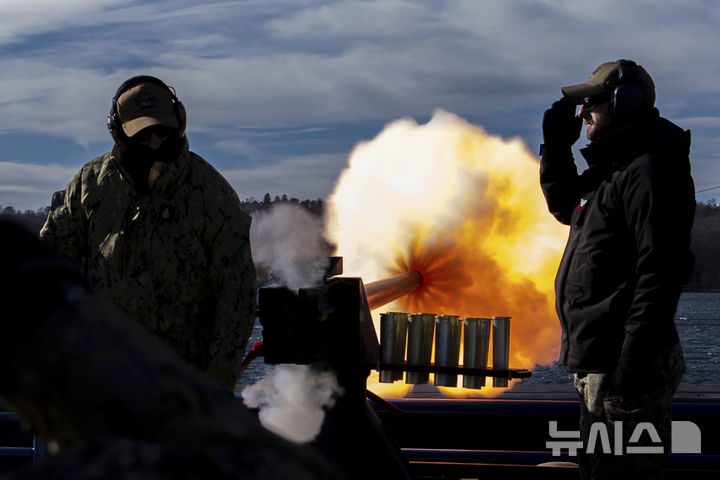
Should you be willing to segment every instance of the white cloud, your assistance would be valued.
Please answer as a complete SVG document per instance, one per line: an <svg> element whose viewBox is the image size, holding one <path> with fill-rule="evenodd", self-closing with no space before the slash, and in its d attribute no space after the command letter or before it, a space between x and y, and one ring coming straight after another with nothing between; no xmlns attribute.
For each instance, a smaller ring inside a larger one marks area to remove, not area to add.
<svg viewBox="0 0 720 480"><path fill-rule="evenodd" d="M105 118L109 109L115 83L98 71L59 66L31 60L12 60L4 62L4 67L0 72L0 129L6 132L28 132L49 134L73 139L80 144L86 145L91 142L107 140Z"/></svg>
<svg viewBox="0 0 720 480"><path fill-rule="evenodd" d="M688 84L717 92L718 65L707 61L720 34L707 28L711 23L692 14L701 4L695 1L683 6L680 18L664 3L627 3L616 0L593 6L571 2L468 2L413 2L396 0L360 2L214 2L200 6L184 2L149 2L120 5L109 0L80 15L76 10L82 2L70 2L67 11L52 10L41 19L18 21L21 26L31 22L37 31L53 31L67 26L102 27L96 36L86 32L78 41L71 36L33 54L32 60L17 60L5 66L0 85L20 81L32 93L32 86L54 101L29 102L9 112L20 119L20 129L48 131L44 121L37 121L38 109L48 106L75 120L63 130L82 144L100 137L90 127L105 110L116 85L140 71L127 65L133 62L173 84L189 108L193 128L206 131L225 124L280 126L373 120L389 121L402 115L427 115L439 107L464 114L486 112L489 121L499 113L513 115L508 102L538 102L537 92L545 92L549 101L561 85L582 80L599 61L622 56L637 56L656 77L662 90ZM611 22L602 17L608 8L624 12ZM13 2L17 16L24 18L20 2ZM650 15L654 21L652 28L641 20ZM710 17L717 17L717 9L706 7ZM689 74L688 63L702 75ZM6 28L21 37L23 30ZM657 48L671 42L673 49Z"/></svg>
<svg viewBox="0 0 720 480"><path fill-rule="evenodd" d="M429 33L438 25L440 19L436 16L427 2L412 2L400 0L388 0L360 1L340 0L342 1L312 4L307 8L299 9L279 18L272 19L265 24L270 33L282 38L313 37L351 39L357 37L365 39L381 37L385 39Z"/></svg>
<svg viewBox="0 0 720 480"><path fill-rule="evenodd" d="M240 139L230 139L217 142L214 147L222 151L238 154L254 160L258 160L262 157L262 153L260 149L253 145L248 140Z"/></svg>
<svg viewBox="0 0 720 480"><path fill-rule="evenodd" d="M217 148L254 160L274 158L250 135L237 133L249 127L286 130L374 122L381 125L403 116L426 117L440 107L482 124L488 131L508 137L538 131L542 112L560 93L559 86L582 81L599 62L619 58L635 58L647 68L656 80L659 104L694 128L694 145L709 145L712 133L708 127L718 125L711 99L720 97L720 63L712 61L720 36L720 5L700 0L682 2L609 0L594 3L560 0L477 1L396 0L374 1L267 0L194 2L190 0L160 1L0 0L0 44L4 57L0 78L0 131L40 134L69 138L82 145L108 141L104 122L113 92L127 77L142 73L154 74L172 84L188 108L189 130L214 134ZM239 177L252 177L263 191L284 188L274 171L301 170L302 159L315 158L311 150L299 150L292 160L255 169L231 170ZM326 192L332 181L323 169L319 179L308 178L306 191ZM312 198L319 194L295 193Z"/></svg>
<svg viewBox="0 0 720 480"><path fill-rule="evenodd" d="M92 17L114 6L126 3L121 0L95 0L90 3L85 0L0 0L0 9L2 13L0 20L0 44L14 42L34 34L57 31L67 26L82 24L84 20Z"/></svg>
<svg viewBox="0 0 720 480"><path fill-rule="evenodd" d="M63 189L79 168L79 166L66 166L53 163L45 165L0 161L0 205L6 206L10 205L19 210L34 210L50 204L52 192Z"/></svg>
<svg viewBox="0 0 720 480"><path fill-rule="evenodd" d="M14 182L26 180L30 178L34 179L39 184L47 183L57 185L59 181L63 187L76 172L79 167L66 166L55 163L51 163L46 165L30 164L0 161L0 176L3 185Z"/></svg>
<svg viewBox="0 0 720 480"><path fill-rule="evenodd" d="M318 154L316 155L287 157L275 162L249 168L224 169L221 172L234 188L241 199L254 197L260 201L265 193L269 193L273 196L287 194L289 198L295 197L301 200L323 198L331 192L340 173L347 165L346 154Z"/></svg>
<svg viewBox="0 0 720 480"><path fill-rule="evenodd" d="M702 127L703 128L720 128L720 116L699 116L697 117L685 117L676 119L679 124L686 128Z"/></svg>

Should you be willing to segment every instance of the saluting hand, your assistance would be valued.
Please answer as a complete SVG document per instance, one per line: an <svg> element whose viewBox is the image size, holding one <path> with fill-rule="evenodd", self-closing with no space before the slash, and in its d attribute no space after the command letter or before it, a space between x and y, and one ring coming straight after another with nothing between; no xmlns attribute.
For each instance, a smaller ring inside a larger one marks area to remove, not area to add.
<svg viewBox="0 0 720 480"><path fill-rule="evenodd" d="M545 147L558 148L570 148L578 139L580 135L583 120L575 115L576 105L573 101L565 97L553 103L550 109L546 110L543 117L542 126Z"/></svg>

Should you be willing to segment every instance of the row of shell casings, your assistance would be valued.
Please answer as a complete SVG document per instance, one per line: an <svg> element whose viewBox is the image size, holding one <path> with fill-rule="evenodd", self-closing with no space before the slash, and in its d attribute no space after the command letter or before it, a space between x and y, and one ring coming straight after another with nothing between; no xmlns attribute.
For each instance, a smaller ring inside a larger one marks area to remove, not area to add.
<svg viewBox="0 0 720 480"><path fill-rule="evenodd" d="M489 346L491 335L493 342L493 370L507 370L509 366L509 341L510 317L468 317L462 318L456 315L439 315L424 313L411 314L398 312L381 313L380 343L381 363L388 364L403 364L407 353L407 364L431 366L434 343L434 366L459 367L460 346L463 346L463 368L487 369ZM390 383L402 379L404 372L406 384L421 384L429 382L429 373L398 370L380 370L379 380L383 383ZM436 373L434 377L434 385L457 388L458 374ZM485 376L463 375L463 387L477 389L485 385ZM493 377L493 387L508 387L508 379L502 377Z"/></svg>

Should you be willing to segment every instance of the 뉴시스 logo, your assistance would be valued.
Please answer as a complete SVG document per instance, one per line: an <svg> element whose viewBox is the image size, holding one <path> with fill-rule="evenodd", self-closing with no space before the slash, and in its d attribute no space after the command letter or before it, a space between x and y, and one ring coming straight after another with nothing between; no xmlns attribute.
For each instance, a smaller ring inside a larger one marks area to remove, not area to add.
<svg viewBox="0 0 720 480"><path fill-rule="evenodd" d="M627 445L623 445L623 421L615 421L614 426L614 436L612 445L607 427L604 423L600 422L593 423L590 430L586 452L590 454L597 453L620 455L625 454L659 454L664 453L664 448L655 427L650 422L641 422L636 425L630 437ZM682 454L701 454L701 433L699 428L695 423L688 421L672 421L671 440L671 453ZM554 440L546 442L546 448L552 448L552 456L560 456L565 448L569 456L577 456L577 450L583 448L583 443L580 439L580 432L576 430L562 431L558 430L556 421L549 421L549 436ZM639 445L638 442L643 435L648 435L653 445Z"/></svg>

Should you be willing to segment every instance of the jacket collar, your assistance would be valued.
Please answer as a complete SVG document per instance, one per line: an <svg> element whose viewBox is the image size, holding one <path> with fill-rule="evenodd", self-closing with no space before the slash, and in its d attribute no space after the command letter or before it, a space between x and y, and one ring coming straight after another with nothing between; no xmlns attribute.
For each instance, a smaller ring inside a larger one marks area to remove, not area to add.
<svg viewBox="0 0 720 480"><path fill-rule="evenodd" d="M580 151L591 169L595 167L612 171L623 169L636 158L649 148L659 117L659 111L655 108L650 112L634 123L616 130L593 141Z"/></svg>
<svg viewBox="0 0 720 480"><path fill-rule="evenodd" d="M178 182L184 181L181 177L187 172L190 160L189 144L186 137L179 156L172 162L167 163L161 170L155 183L148 193L153 192L161 193L169 189L177 187ZM123 182L136 191L138 191L127 178L128 176L124 170L120 161L116 154L115 146L112 151L106 154L106 160L103 165L98 177L98 183L102 182L103 178L111 174L118 174L123 178Z"/></svg>

